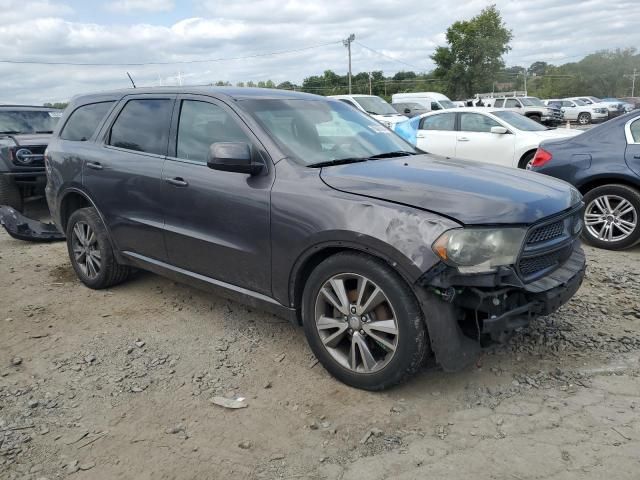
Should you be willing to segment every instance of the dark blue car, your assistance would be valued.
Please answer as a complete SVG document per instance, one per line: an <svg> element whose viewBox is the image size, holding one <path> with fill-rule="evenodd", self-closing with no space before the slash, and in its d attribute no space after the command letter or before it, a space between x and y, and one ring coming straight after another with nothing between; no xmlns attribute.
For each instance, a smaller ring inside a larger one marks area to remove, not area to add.
<svg viewBox="0 0 640 480"><path fill-rule="evenodd" d="M577 187L583 195L586 206L584 216L584 236L587 241L597 247L614 250L628 248L640 242L640 112L634 111L587 131L579 136L561 140L550 140L542 142L531 165L533 171L550 175L568 182Z"/></svg>

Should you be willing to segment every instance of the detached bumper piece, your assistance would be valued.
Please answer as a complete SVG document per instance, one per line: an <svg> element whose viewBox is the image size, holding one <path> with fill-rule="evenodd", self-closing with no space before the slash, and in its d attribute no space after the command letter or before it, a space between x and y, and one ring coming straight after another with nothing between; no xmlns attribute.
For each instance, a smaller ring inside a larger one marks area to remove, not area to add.
<svg viewBox="0 0 640 480"><path fill-rule="evenodd" d="M59 231L55 225L27 218L12 208L7 206L0 206L0 223L11 237L21 240L36 242L49 242L65 240L65 236Z"/></svg>

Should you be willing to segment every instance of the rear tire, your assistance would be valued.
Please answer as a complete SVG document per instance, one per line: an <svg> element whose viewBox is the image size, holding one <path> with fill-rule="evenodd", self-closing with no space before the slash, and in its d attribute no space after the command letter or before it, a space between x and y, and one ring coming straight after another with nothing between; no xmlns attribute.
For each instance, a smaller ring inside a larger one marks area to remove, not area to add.
<svg viewBox="0 0 640 480"><path fill-rule="evenodd" d="M310 347L320 362L331 375L347 385L367 390L383 390L401 382L413 375L422 365L430 350L422 311L410 288L398 273L382 261L361 253L343 252L330 257L315 268L307 280L302 299L302 309L304 330Z"/></svg>
<svg viewBox="0 0 640 480"><path fill-rule="evenodd" d="M113 250L107 231L100 217L95 209L91 207L87 207L75 211L69 219L66 230L67 247L72 265L79 279L88 287L94 289L104 289L120 283L126 280L131 271L130 267L119 264L116 259Z"/></svg>
<svg viewBox="0 0 640 480"><path fill-rule="evenodd" d="M621 250L631 247L640 241L640 192L628 186L612 184L598 187L591 190L585 194L584 201L586 205L584 217L585 224L583 232L583 237L587 242L595 247L612 250Z"/></svg>
<svg viewBox="0 0 640 480"><path fill-rule="evenodd" d="M581 125L587 125L591 123L592 119L590 114L585 112L581 113L580 113L577 119L578 123Z"/></svg>
<svg viewBox="0 0 640 480"><path fill-rule="evenodd" d="M19 212L22 212L24 207L24 201L19 188L11 179L5 176L0 176L0 205L10 206Z"/></svg>

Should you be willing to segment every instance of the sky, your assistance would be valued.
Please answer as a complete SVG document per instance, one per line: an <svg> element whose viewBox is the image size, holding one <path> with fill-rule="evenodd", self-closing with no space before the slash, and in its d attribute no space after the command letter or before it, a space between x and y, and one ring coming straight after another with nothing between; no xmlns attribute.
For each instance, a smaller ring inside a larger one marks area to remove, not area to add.
<svg viewBox="0 0 640 480"><path fill-rule="evenodd" d="M506 66L527 65L539 60L557 64L575 61L596 50L640 46L640 0L471 0L452 2L425 0L256 0L252 1L232 0L0 0L0 103L23 103L36 104L69 100L73 95L109 89L130 87L127 70L139 86L187 84L205 84L221 80L229 82L271 80L277 83L287 80L301 83L304 78L330 69L340 74L347 72L347 51L340 41L354 32L356 39L352 47L354 72L381 70L388 76L402 70L429 71L435 67L429 57L437 45L445 45L445 31L454 21L470 18L494 2L513 33L512 50L505 56ZM102 66L11 63L6 62L126 63L139 65Z"/></svg>

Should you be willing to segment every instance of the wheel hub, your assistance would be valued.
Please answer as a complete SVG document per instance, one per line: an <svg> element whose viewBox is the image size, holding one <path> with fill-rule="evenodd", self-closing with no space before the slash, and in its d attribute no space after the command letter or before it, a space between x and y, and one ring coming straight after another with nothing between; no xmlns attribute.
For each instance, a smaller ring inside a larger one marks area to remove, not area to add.
<svg viewBox="0 0 640 480"><path fill-rule="evenodd" d="M358 331L360 330L362 325L361 320L359 317L354 315L355 316L350 316L349 319L348 324L349 322L349 327L354 331Z"/></svg>

